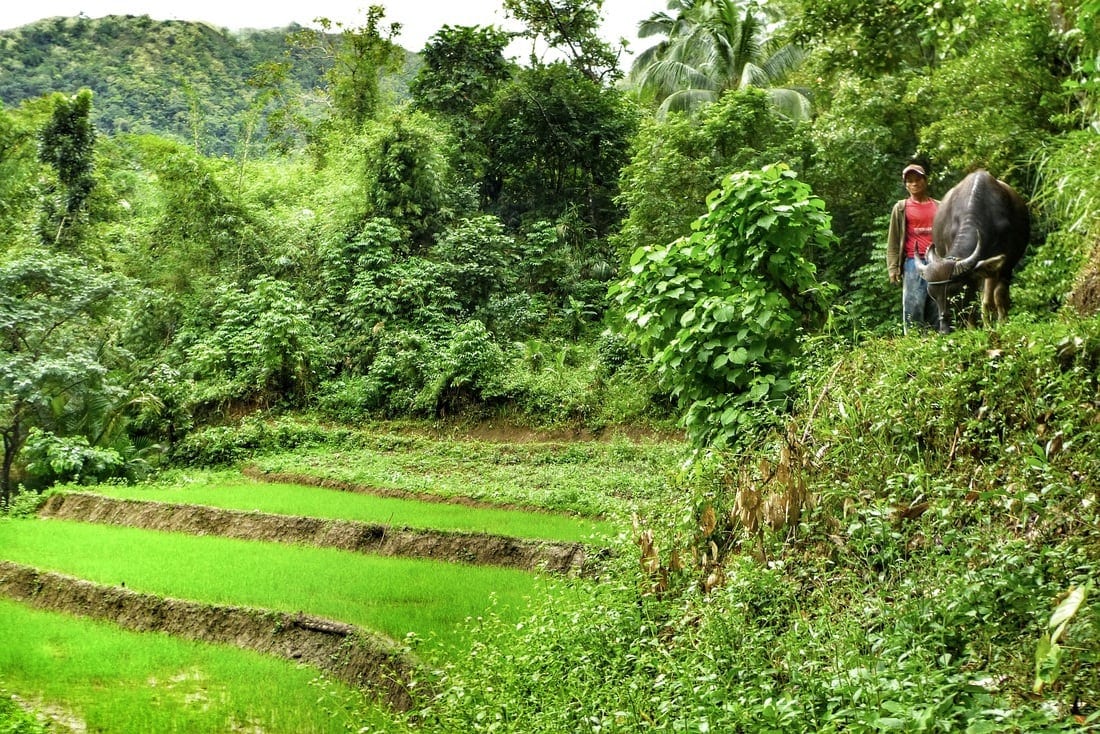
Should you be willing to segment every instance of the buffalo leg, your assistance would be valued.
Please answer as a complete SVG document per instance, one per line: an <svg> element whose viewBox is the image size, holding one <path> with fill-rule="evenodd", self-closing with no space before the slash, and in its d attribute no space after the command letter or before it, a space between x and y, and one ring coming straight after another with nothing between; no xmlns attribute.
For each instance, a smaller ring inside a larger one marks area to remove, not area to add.
<svg viewBox="0 0 1100 734"><path fill-rule="evenodd" d="M996 310L996 315L998 320L1006 320L1009 307L1009 282L998 278L994 287L994 302Z"/></svg>
<svg viewBox="0 0 1100 734"><path fill-rule="evenodd" d="M1007 316L1009 301L1009 292L1008 283L999 278L991 277L985 279L982 298L982 308L983 320L987 326L994 322L1004 320Z"/></svg>

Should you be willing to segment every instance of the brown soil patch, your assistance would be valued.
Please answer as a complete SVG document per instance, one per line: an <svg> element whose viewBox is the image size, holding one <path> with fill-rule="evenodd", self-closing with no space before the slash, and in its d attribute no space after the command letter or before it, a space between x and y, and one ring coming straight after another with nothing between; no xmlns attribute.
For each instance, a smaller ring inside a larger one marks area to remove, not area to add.
<svg viewBox="0 0 1100 734"><path fill-rule="evenodd" d="M555 429L533 428L498 422L483 422L474 424L446 425L429 433L453 440L462 440L497 443L553 443L606 442L621 439L637 442L683 440L683 432L665 431L643 426L618 426L605 430L596 430L584 427L567 427Z"/></svg>
<svg viewBox="0 0 1100 734"><path fill-rule="evenodd" d="M368 690L397 710L408 710L412 704L409 688L416 667L414 661L398 652L391 640L344 623L299 613L295 615L256 608L210 605L140 593L120 587L107 586L6 561L0 561L0 593L38 608L106 620L131 630L163 632L199 641L232 645L278 656L314 666L348 683Z"/></svg>
<svg viewBox="0 0 1100 734"><path fill-rule="evenodd" d="M530 571L543 570L559 573L580 573L595 554L583 544L532 540L486 534L403 528L349 521L220 509L206 506L117 499L86 493L64 493L51 496L39 512L39 516L147 529L336 548L356 552L430 559L470 564L502 566Z"/></svg>
<svg viewBox="0 0 1100 734"><path fill-rule="evenodd" d="M1080 315L1090 316L1100 311L1100 242L1093 242L1088 261L1079 274L1067 301Z"/></svg>

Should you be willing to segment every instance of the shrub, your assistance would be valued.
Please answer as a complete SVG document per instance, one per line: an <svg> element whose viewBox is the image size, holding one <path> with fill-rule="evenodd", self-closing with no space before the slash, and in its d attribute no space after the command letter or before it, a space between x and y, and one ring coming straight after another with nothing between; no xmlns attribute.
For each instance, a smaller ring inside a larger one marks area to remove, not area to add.
<svg viewBox="0 0 1100 734"><path fill-rule="evenodd" d="M51 432L33 428L28 436L23 455L25 461L28 478L37 483L47 485L59 482L91 482L125 474L126 462L117 450L91 446L84 436L59 437Z"/></svg>
<svg viewBox="0 0 1100 734"><path fill-rule="evenodd" d="M671 390L685 410L684 424L695 443L723 445L745 443L786 404L791 386L790 375L802 331L815 325L826 309L828 289L815 281L815 268L808 256L814 248L828 248L835 243L823 203L783 164L756 171L730 174L708 200L709 212L694 223L695 232L668 245L640 247L631 258L631 274L614 288L626 321L624 333L653 358L663 384Z"/></svg>
<svg viewBox="0 0 1100 734"><path fill-rule="evenodd" d="M279 402L300 400L309 394L316 384L317 373L327 360L325 341L315 328L305 304L289 283L263 276L247 291L232 287L223 287L213 306L217 318L214 329L195 340L187 350L188 363L199 387L198 391L207 401L218 402L239 399Z"/></svg>
<svg viewBox="0 0 1100 734"><path fill-rule="evenodd" d="M204 466L217 466L230 465L259 452L291 449L316 443L338 439L341 434L336 435L321 428L288 420L266 420L261 414L241 421L238 425L213 426L192 432L175 446L171 452L172 461L181 465Z"/></svg>
<svg viewBox="0 0 1100 734"><path fill-rule="evenodd" d="M514 243L511 237L505 234L503 224L495 217L486 215L462 220L445 231L431 253L435 259L449 266L443 270L443 275L465 312L470 313L487 302L493 292L508 292L512 276L508 266L514 250Z"/></svg>
<svg viewBox="0 0 1100 734"><path fill-rule="evenodd" d="M482 322L473 319L460 326L452 336L449 344L441 359L441 372L431 389L434 394L436 412L451 413L461 410L463 405L497 396L501 392L505 362L504 352L494 340Z"/></svg>

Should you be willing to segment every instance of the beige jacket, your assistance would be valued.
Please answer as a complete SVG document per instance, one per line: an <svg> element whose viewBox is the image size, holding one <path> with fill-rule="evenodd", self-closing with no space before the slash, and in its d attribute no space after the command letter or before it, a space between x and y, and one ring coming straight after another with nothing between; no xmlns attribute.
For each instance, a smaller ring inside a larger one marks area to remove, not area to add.
<svg viewBox="0 0 1100 734"><path fill-rule="evenodd" d="M905 236L905 205L909 198L898 200L891 211L888 233L887 249L886 254L888 274L892 276L901 274ZM937 199L932 199L938 207L941 202Z"/></svg>

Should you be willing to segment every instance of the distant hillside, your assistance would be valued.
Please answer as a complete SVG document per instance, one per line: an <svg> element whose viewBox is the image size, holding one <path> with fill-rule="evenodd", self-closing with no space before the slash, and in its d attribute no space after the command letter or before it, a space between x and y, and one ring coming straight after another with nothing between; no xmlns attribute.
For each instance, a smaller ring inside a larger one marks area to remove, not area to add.
<svg viewBox="0 0 1100 734"><path fill-rule="evenodd" d="M233 32L201 23L153 20L147 16L126 15L101 18L51 18L0 33L0 102L9 107L54 91L73 93L86 86L94 92L94 122L102 132L151 132L190 141L198 140L205 154L230 154L237 148L242 118L256 92L247 82L261 62L286 60L288 35L303 27ZM310 55L297 51L288 92L304 96L306 109L319 114L319 102L311 92L321 87L328 61L319 54ZM406 71L389 84L402 97L418 60L410 53Z"/></svg>

